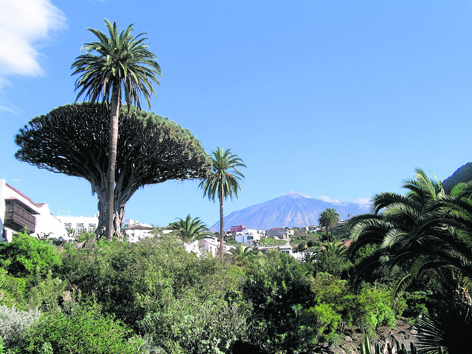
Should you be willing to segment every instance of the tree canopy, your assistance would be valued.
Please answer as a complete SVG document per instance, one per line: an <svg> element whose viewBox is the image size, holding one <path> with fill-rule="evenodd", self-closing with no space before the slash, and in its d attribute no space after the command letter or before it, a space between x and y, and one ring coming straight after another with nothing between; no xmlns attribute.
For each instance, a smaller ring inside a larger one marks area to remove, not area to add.
<svg viewBox="0 0 472 354"><path fill-rule="evenodd" d="M44 115L32 119L16 136L16 144L20 147L14 156L19 160L49 171L84 178L91 183L92 191L97 194L99 200L98 207L100 214L99 224L97 234L103 234L106 225L105 214L106 203L107 171L109 164L109 139L108 128L110 111L101 104L83 103L61 106ZM115 177L115 226L121 228L123 221L125 204L137 189L146 185L161 183L171 179L180 180L205 178L211 166L211 161L198 140L191 133L174 122L155 114L130 107L126 118L120 120L118 146ZM128 111L128 106L121 109Z"/></svg>

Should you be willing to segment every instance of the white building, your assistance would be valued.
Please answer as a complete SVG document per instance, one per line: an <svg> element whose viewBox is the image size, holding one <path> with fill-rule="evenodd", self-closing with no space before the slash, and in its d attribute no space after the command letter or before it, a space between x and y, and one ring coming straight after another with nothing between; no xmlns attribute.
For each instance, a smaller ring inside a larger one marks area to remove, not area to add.
<svg viewBox="0 0 472 354"><path fill-rule="evenodd" d="M220 246L219 242L220 241L215 238L205 238L198 241L199 247L201 252L206 252L212 255L213 257L217 257L219 253L219 246ZM226 251L224 246L224 252Z"/></svg>
<svg viewBox="0 0 472 354"><path fill-rule="evenodd" d="M80 233L84 231L91 232L95 232L99 222L98 218L98 214L94 215L96 216L91 217L77 216L79 217L69 216L63 216L59 215L57 218L63 223L63 226L66 230L71 229L75 234L80 235Z"/></svg>
<svg viewBox="0 0 472 354"><path fill-rule="evenodd" d="M13 234L22 231L26 229L31 235L36 237L40 236L44 236L67 239L67 233L63 225L59 219L50 213L49 205L42 203L36 203L13 187L6 183L4 179L0 179L0 241L4 241L11 242Z"/></svg>
<svg viewBox="0 0 472 354"><path fill-rule="evenodd" d="M206 238L191 242L192 243L185 243L184 246L187 252L196 254L198 258L205 255L210 255L213 257L218 257L219 255L220 244L218 239L213 237L206 237ZM230 253L229 250L230 246L224 244L223 249L224 253Z"/></svg>
<svg viewBox="0 0 472 354"><path fill-rule="evenodd" d="M287 230L284 228L273 228L266 231L266 233L267 237L271 237L272 238L276 237L282 239L289 239L294 236L294 231L289 229Z"/></svg>
<svg viewBox="0 0 472 354"><path fill-rule="evenodd" d="M257 230L253 229L245 229L241 231L243 232L237 232L235 236L235 241L239 243L245 243L249 245L253 244L253 242L258 241L260 241L261 237L264 236L264 231Z"/></svg>
<svg viewBox="0 0 472 354"><path fill-rule="evenodd" d="M138 242L144 238L153 237L153 234L150 232L154 229L151 225L144 223L140 223L134 220L129 219L125 221L126 228L125 226L125 233L127 238L129 242L134 243Z"/></svg>

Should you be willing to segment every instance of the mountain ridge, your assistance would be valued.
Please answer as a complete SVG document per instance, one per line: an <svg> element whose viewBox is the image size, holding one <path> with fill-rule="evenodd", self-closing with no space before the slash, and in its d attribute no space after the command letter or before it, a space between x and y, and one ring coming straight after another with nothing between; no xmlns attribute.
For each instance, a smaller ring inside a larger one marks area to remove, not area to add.
<svg viewBox="0 0 472 354"><path fill-rule="evenodd" d="M318 219L321 212L327 208L335 208L341 219L347 219L349 214L352 216L368 212L370 209L370 204L363 204L343 202L335 203L321 200L304 196L302 194L291 191L289 193L262 203L251 206L231 213L224 218L225 230L229 230L232 225L238 225L242 224L249 228L261 230L265 230L277 227L301 227L314 225L318 225ZM217 222L209 228L215 231L219 230L219 222Z"/></svg>

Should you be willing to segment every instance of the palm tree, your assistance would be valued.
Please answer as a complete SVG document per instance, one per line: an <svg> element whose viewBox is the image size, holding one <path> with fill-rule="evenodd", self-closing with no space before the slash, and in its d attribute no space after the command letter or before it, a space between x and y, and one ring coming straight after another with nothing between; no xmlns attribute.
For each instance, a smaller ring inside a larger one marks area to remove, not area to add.
<svg viewBox="0 0 472 354"><path fill-rule="evenodd" d="M328 233L330 229L331 231L331 237L332 235L332 230L335 225L336 225L340 218L340 216L336 211L334 208L327 208L321 213L318 221L322 227L325 227L326 231L326 237L327 241L331 241Z"/></svg>
<svg viewBox="0 0 472 354"><path fill-rule="evenodd" d="M170 225L172 230L185 242L192 242L201 239L205 238L208 234L208 228L198 217L193 219L191 218L190 213L185 219L177 218L178 220Z"/></svg>
<svg viewBox="0 0 472 354"><path fill-rule="evenodd" d="M318 248L317 253L310 258L309 257L309 262L315 262L315 270L323 272L327 272L333 275L342 275L343 272L352 266L352 264L347 257L347 250L346 246L342 243L338 241L334 240L333 242L324 241Z"/></svg>
<svg viewBox="0 0 472 354"><path fill-rule="evenodd" d="M362 247L368 244L377 245L377 250L357 264L353 278L355 283L368 279L382 266L392 269L395 265L399 265L406 269L418 260L419 252L426 247L426 243L416 237L418 228L433 211L438 208L439 203L448 198L441 183L436 177L431 180L423 170L417 168L415 178L404 181L403 186L408 192L404 195L388 192L377 194L373 199L373 214L365 214L352 218L350 222L350 233L355 242L350 246L349 253L352 260ZM397 284L398 285L410 278L411 273L407 271Z"/></svg>
<svg viewBox="0 0 472 354"><path fill-rule="evenodd" d="M204 193L204 197L208 196L209 200L214 200L218 197L220 208L220 259L223 260L224 219L223 221L223 201L229 197L232 199L234 194L234 196L238 197L238 192L241 188L239 182L245 177L238 169L238 168L247 166L243 163L243 160L236 155L232 154L230 149L223 151L219 146L216 151L212 151L212 156L210 156L212 161L212 170L209 176L200 183L199 187L203 189Z"/></svg>
<svg viewBox="0 0 472 354"><path fill-rule="evenodd" d="M249 246L244 247L242 244L238 244L236 248L231 250L232 255L233 253L234 258L232 259L242 265L246 263L250 260L254 258L258 251L254 249Z"/></svg>
<svg viewBox="0 0 472 354"><path fill-rule="evenodd" d="M88 28L88 30L98 37L98 41L87 43L82 46L81 51L86 50L85 54L77 57L71 67L74 71L71 75L80 74L75 83L75 91L80 90L78 94L77 99L84 94L86 99L92 102L102 101L107 106L111 105L110 122L108 185L107 196L108 203L107 210L107 225L106 234L110 240L114 234L120 235L121 220L116 216L114 220L115 208L114 203L115 169L117 149L119 110L122 98L128 106L134 104L140 109L140 95L142 94L150 108L150 98L152 94L156 95L151 82L152 81L159 85L156 75L161 76L161 71L156 55L150 52L146 43L147 38L143 37L144 33L134 36L130 35L134 24L129 25L127 29L119 32L115 22L111 23L105 19L109 34L109 38L99 30ZM97 230L102 235L104 230Z"/></svg>

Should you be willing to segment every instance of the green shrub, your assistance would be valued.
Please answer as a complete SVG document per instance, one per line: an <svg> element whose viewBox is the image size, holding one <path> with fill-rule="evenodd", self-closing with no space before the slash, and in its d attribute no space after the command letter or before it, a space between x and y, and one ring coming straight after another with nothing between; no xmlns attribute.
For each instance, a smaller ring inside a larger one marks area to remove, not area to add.
<svg viewBox="0 0 472 354"><path fill-rule="evenodd" d="M243 286L243 294L245 299L251 303L253 311L250 320L252 330L248 332L249 341L253 344L258 345L268 352L276 352L280 350L293 350L310 349L314 347L316 335L313 330L315 317L303 311L315 306L315 297L311 290L310 283L298 261L288 255L277 252L267 252L267 257L258 259L247 269L246 280Z"/></svg>
<svg viewBox="0 0 472 354"><path fill-rule="evenodd" d="M126 339L130 334L131 331L125 328L119 321L115 321L112 316L102 314L98 306L94 304L92 305L85 305L77 308L69 314L62 312L54 312L42 317L38 323L37 327L30 332L26 347L22 352L33 353L42 353L44 347L49 345L54 354L68 354L72 353L79 354L115 354L136 353L136 348L129 344Z"/></svg>
<svg viewBox="0 0 472 354"><path fill-rule="evenodd" d="M329 341L329 338L332 337L336 330L339 322L341 321L341 315L335 312L335 311L332 307L328 305L323 303L306 310L305 314L313 316L315 320L314 329L317 335L317 340L322 341Z"/></svg>
<svg viewBox="0 0 472 354"><path fill-rule="evenodd" d="M169 354L204 353L225 353L234 341L244 335L246 329L246 319L239 305L226 303L219 293L207 294L206 299L202 302L201 294L195 294L189 293L174 301L170 302L159 311L147 314L144 320L140 322L142 331Z"/></svg>
<svg viewBox="0 0 472 354"><path fill-rule="evenodd" d="M54 267L59 265L61 260L54 246L47 243L47 241L39 240L24 233L14 235L11 243L0 243L0 264L7 270L9 274L15 277L23 277L28 279L34 281L36 277L40 277L46 275L48 271Z"/></svg>
<svg viewBox="0 0 472 354"><path fill-rule="evenodd" d="M24 340L25 334L29 329L34 327L41 316L40 311L36 310L23 311L19 310L14 307L9 307L1 305L0 308L0 338L2 338L3 346L7 349L22 346Z"/></svg>

